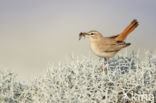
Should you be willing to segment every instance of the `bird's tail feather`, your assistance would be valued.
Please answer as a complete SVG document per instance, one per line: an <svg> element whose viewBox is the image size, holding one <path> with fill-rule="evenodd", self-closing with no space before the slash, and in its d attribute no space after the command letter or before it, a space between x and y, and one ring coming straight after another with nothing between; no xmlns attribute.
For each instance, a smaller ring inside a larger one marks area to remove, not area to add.
<svg viewBox="0 0 156 103"><path fill-rule="evenodd" d="M138 22L135 18L123 31L119 36L115 38L115 40L119 40L124 41L129 34L140 24Z"/></svg>

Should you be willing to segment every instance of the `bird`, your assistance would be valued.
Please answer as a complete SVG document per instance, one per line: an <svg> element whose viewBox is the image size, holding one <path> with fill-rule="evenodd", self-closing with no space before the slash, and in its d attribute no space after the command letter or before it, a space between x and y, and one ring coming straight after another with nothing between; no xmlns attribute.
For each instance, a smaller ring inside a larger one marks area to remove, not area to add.
<svg viewBox="0 0 156 103"><path fill-rule="evenodd" d="M82 37L86 37L89 38L90 43L90 47L94 54L97 56L104 58L104 64L106 60L114 57L116 53L117 53L122 49L127 47L131 45L131 43L126 43L125 41L128 35L137 27L138 27L139 23L137 20L138 19L133 19L135 20L132 20L128 26L119 34L107 37L105 37L99 32L95 30L92 30L88 32L81 32L79 35L79 41Z"/></svg>

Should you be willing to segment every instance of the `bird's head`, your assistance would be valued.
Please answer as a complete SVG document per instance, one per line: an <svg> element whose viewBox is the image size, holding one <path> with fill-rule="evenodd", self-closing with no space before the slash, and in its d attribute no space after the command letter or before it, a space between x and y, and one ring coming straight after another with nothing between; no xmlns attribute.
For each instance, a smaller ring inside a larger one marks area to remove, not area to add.
<svg viewBox="0 0 156 103"><path fill-rule="evenodd" d="M93 30L86 33L84 32L81 32L79 35L79 41L83 35L83 37L87 37L91 40L93 40L100 39L102 36L103 38L102 34L97 31Z"/></svg>

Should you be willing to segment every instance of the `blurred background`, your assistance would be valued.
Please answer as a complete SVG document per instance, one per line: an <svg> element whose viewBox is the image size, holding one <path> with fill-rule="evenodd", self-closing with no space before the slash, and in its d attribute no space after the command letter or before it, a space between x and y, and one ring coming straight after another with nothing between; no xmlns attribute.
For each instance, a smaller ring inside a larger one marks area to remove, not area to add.
<svg viewBox="0 0 156 103"><path fill-rule="evenodd" d="M156 29L155 31L156 23L156 11L156 0L117 0L119 1L111 0L0 0L0 59L0 69L8 69L18 74L19 80L25 80L27 81L32 80L33 77L41 74L46 72L49 64L55 64L59 62L70 62L71 54L79 56L86 56L90 54L89 43L87 39L84 39L80 41L78 40L78 36L80 32L87 32L91 30L96 30L100 32L105 36L108 36L120 33L133 19L137 19L140 23L139 27L127 38L127 41L132 43L130 49L141 48L139 49L155 50L156 38Z"/></svg>

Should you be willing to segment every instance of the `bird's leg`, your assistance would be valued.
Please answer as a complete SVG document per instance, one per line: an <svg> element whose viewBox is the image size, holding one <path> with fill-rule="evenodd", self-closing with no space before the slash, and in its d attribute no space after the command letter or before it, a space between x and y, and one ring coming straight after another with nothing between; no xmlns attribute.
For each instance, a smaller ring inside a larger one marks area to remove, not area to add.
<svg viewBox="0 0 156 103"><path fill-rule="evenodd" d="M104 62L100 67L98 70L99 73L102 73L104 70L105 65L104 64L106 60L106 58L104 58Z"/></svg>
<svg viewBox="0 0 156 103"><path fill-rule="evenodd" d="M105 73L106 74L107 74L109 65L108 59L106 58L104 58L104 60L103 64L99 69L99 71L100 73L104 71ZM105 63L105 62L107 62L106 66Z"/></svg>
<svg viewBox="0 0 156 103"><path fill-rule="evenodd" d="M107 71L107 69L109 68L105 67L105 64L102 65L104 65L104 71L107 76L108 69ZM105 62L106 60L107 62L106 66L107 64L108 66L108 59L106 58L104 58L104 64Z"/></svg>
<svg viewBox="0 0 156 103"><path fill-rule="evenodd" d="M107 58L104 57L104 64L105 62L106 60L107 62Z"/></svg>

